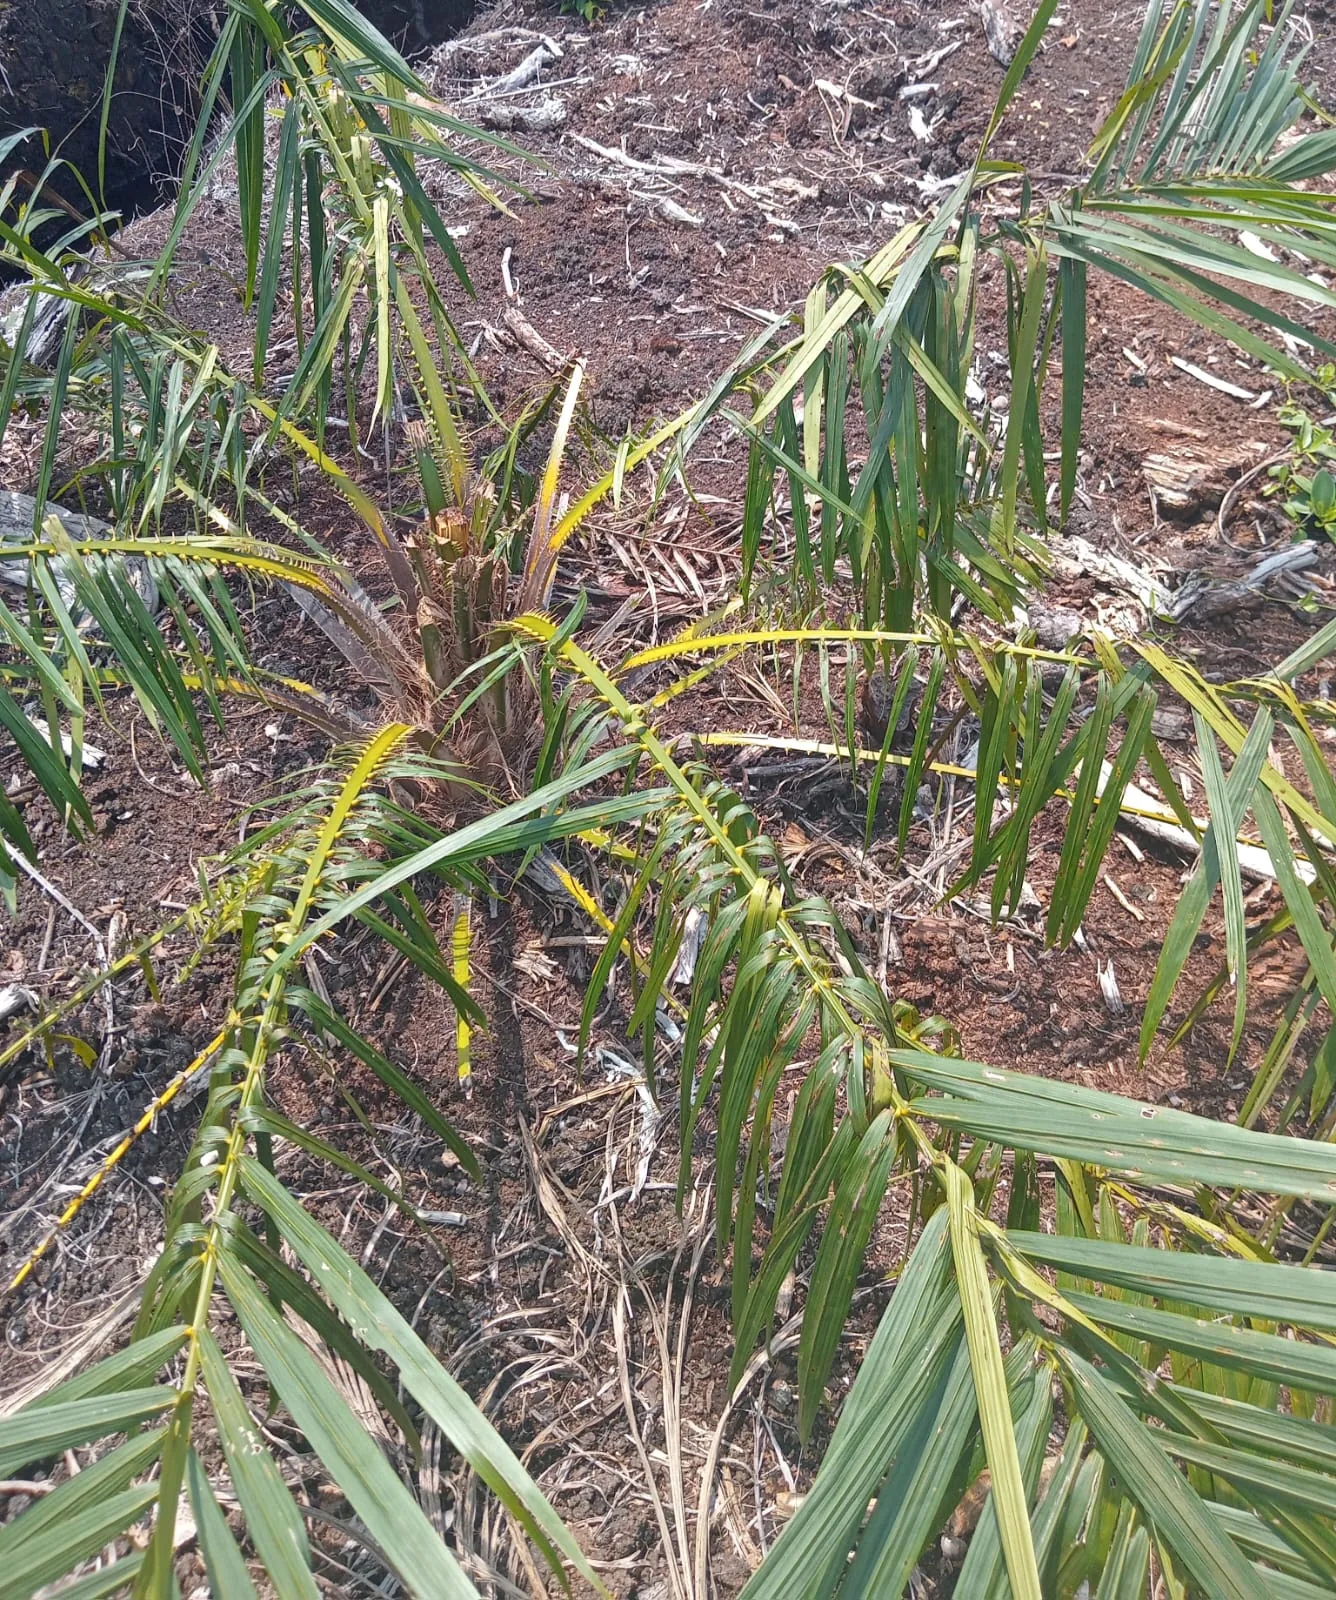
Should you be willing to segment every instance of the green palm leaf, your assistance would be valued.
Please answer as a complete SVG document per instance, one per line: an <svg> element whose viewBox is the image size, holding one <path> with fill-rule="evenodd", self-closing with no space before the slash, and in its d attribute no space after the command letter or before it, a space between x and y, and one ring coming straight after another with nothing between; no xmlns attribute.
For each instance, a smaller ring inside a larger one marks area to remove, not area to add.
<svg viewBox="0 0 1336 1600"><path fill-rule="evenodd" d="M225 1247L219 1258L221 1277L247 1336L278 1393L410 1593L428 1600L470 1600L477 1593L423 1512L301 1340L274 1311L250 1273Z"/></svg>
<svg viewBox="0 0 1336 1600"><path fill-rule="evenodd" d="M1239 1317L1329 1333L1336 1332L1336 1287L1328 1287L1328 1274L1315 1269L1250 1260L1229 1259L1086 1239L1080 1240L1014 1230L1007 1234L1009 1242L1028 1258L1107 1284L1179 1303L1216 1310Z"/></svg>
<svg viewBox="0 0 1336 1600"><path fill-rule="evenodd" d="M5 1590L21 1600L63 1575L74 1564L95 1553L137 1521L157 1495L153 1484L131 1487L132 1481L150 1468L162 1446L165 1430L158 1429L141 1435L70 1478L0 1530L0 1559L5 1575Z"/></svg>
<svg viewBox="0 0 1336 1600"><path fill-rule="evenodd" d="M195 1519L200 1549L214 1593L249 1600L256 1592L245 1562L231 1534L224 1514L197 1454L192 1448L188 1458L187 1479L191 1504Z"/></svg>
<svg viewBox="0 0 1336 1600"><path fill-rule="evenodd" d="M1145 1105L1104 1092L917 1050L893 1050L891 1062L911 1078L941 1092L915 1102L916 1110L946 1125L1026 1148L1128 1173L1169 1179L1187 1185L1235 1185L1262 1193L1301 1196L1320 1203L1336 1201L1336 1151L1310 1141L1259 1133L1156 1105Z"/></svg>
<svg viewBox="0 0 1336 1600"><path fill-rule="evenodd" d="M1107 1376L1072 1352L1061 1352L1060 1361L1073 1388L1075 1404L1094 1440L1130 1496L1212 1600L1265 1600L1267 1589L1259 1577L1221 1530L1187 1480L1174 1469L1156 1435L1136 1417Z"/></svg>
<svg viewBox="0 0 1336 1600"><path fill-rule="evenodd" d="M172 1407L179 1399L176 1391L164 1385L29 1406L0 1422L0 1476L8 1477L32 1462L60 1454L63 1450L127 1429Z"/></svg>
<svg viewBox="0 0 1336 1600"><path fill-rule="evenodd" d="M206 1329L199 1334L201 1366L231 1477L257 1552L277 1593L286 1600L314 1600L320 1592L310 1571L310 1550L300 1513L248 1409L227 1362L212 1334ZM201 1474L196 1466L194 1494L199 1494Z"/></svg>
<svg viewBox="0 0 1336 1600"><path fill-rule="evenodd" d="M246 1191L266 1210L281 1234L362 1343L371 1349L383 1351L393 1360L406 1387L489 1486L521 1520L560 1572L559 1551L598 1591L603 1588L569 1531L562 1525L507 1446L481 1416L461 1388L448 1376L395 1308L339 1245L260 1164L246 1157L242 1170Z"/></svg>
<svg viewBox="0 0 1336 1600"><path fill-rule="evenodd" d="M1027 1492L1022 1475L996 1323L988 1283L986 1264L979 1240L972 1188L961 1169L952 1162L945 1169L952 1249L963 1312L980 1424L992 1477L992 1502L1013 1595L1038 1599L1041 1589L1030 1527Z"/></svg>
<svg viewBox="0 0 1336 1600"><path fill-rule="evenodd" d="M960 1307L953 1284L946 1214L941 1211L930 1221L897 1284L890 1308L882 1320L843 1411L814 1487L764 1563L743 1590L744 1600L785 1600L794 1595L821 1597L832 1593L866 1513L869 1500L926 1413L933 1409L936 1387L958 1350Z"/></svg>

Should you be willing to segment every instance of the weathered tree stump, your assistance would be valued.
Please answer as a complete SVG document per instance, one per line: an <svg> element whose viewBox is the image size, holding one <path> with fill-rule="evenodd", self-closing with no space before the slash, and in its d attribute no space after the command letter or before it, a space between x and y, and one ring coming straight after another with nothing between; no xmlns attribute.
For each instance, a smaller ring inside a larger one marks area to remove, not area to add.
<svg viewBox="0 0 1336 1600"><path fill-rule="evenodd" d="M1188 522L1219 505L1230 484L1239 477L1241 471L1256 459L1256 451L1249 445L1203 443L1178 447L1169 452L1148 454L1143 461L1143 474L1160 515Z"/></svg>

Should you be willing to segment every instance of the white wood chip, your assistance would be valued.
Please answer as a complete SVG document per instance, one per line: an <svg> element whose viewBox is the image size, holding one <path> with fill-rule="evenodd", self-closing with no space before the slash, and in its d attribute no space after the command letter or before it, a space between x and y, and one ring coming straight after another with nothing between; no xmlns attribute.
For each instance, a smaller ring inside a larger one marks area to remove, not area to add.
<svg viewBox="0 0 1336 1600"><path fill-rule="evenodd" d="M1256 234L1247 230L1242 230L1238 236L1240 244L1251 253L1260 258L1272 262L1277 262L1278 258L1274 250Z"/></svg>
<svg viewBox="0 0 1336 1600"><path fill-rule="evenodd" d="M1242 401L1254 401L1257 397L1255 392L1243 388L1219 377L1200 367L1177 356L1170 356L1170 361L1172 365L1198 381L1222 393Z"/></svg>
<svg viewBox="0 0 1336 1600"><path fill-rule="evenodd" d="M1126 1009L1119 990L1115 974L1113 961L1111 959L1106 967L1097 961L1097 972L1099 985L1106 1009L1114 1016L1122 1015Z"/></svg>

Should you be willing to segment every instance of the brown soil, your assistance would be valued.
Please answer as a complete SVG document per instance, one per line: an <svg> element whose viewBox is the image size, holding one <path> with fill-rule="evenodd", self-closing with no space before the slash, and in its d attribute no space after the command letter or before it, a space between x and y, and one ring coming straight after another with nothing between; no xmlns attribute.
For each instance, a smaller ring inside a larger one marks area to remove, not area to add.
<svg viewBox="0 0 1336 1600"><path fill-rule="evenodd" d="M294 1151L280 1173L363 1261L509 1434L621 1596L670 1594L663 1539L632 1427L638 1430L671 1528L671 1476L680 1472L692 1530L700 1468L724 1405L729 1353L726 1269L697 1244L707 1213L703 1163L682 1225L673 1208L678 1159L672 1118L650 1115L619 1062L635 1060L609 1010L582 1076L571 1053L592 958L583 917L522 892L479 919L479 985L492 1025L475 1047L473 1098L458 1097L449 1008L428 986L387 976L378 947L348 940L324 975L337 1000L442 1099L483 1156L486 1185L472 1188L365 1073L290 1053L272 1079L275 1100L430 1210L462 1213L458 1226L410 1227L371 1193ZM505 333L504 253L526 318L557 350L587 358L593 423L612 440L694 400L771 314L797 307L828 262L864 258L924 202L923 182L954 176L973 152L1002 78L973 11L935 15L906 4L664 3L587 24L512 4L474 21L478 50L438 50L428 78L467 117L472 89L514 66L534 41L495 33L512 24L547 31L565 52L546 72L568 115L554 135L517 135L547 166L493 156L498 170L530 191L501 216L441 177L478 295L457 311L484 380L503 411L547 391L552 377ZM746 790L810 889L833 900L875 970L891 917L890 991L957 1024L966 1054L1223 1117L1234 1113L1295 976L1288 951L1258 973L1244 1046L1227 1069L1228 1017L1218 1007L1180 1048L1137 1065L1139 1015L1186 862L1160 847L1115 848L1084 923L1085 949L1045 950L1034 910L996 927L902 869L884 825L864 856L859 804L844 790L758 777ZM145 933L194 897L198 864L235 840L238 814L323 752L285 718L235 711L211 742L212 787L201 795L127 706L91 792L100 829L86 845L44 829L42 870L103 934ZM1209 514L1182 526L1157 522L1140 476L1143 455L1194 433L1269 453L1283 440L1271 406L1251 411L1168 365L1172 352L1262 390L1261 373L1118 285L1094 290L1082 531L1096 544L1172 570L1236 570ZM91 1077L67 1049L0 1089L0 1272L6 1280L107 1149L217 1026L231 983L225 949L152 1003L136 978L116 986L111 1071ZM175 1104L133 1148L5 1313L7 1388L51 1361L76 1329L139 1279L160 1237L162 1202L193 1128L199 1104ZM708 610L734 571L735 503L688 512L674 501L649 525L626 516L580 542L562 576L609 616L629 592L653 587L645 637ZM817 1457L798 1448L790 1336L727 1422L709 1537L715 1593L735 1594L778 1532L786 1499ZM1140 15L1074 0L1031 72L995 148L1062 182L1121 89ZM28 885L16 920L0 923L0 973L57 1000L95 958L85 931ZM188 237L177 307L240 361L250 337L232 291L239 260L221 194ZM1174 637L1211 669L1240 677L1308 634L1312 621L1272 601ZM752 683L728 673L671 709L670 732L710 725L758 733L794 731ZM903 1243L903 1206L894 1188L834 1389L846 1387ZM267 666L331 674L320 636L276 600L256 612ZM446 1450L456 1543L485 1562L513 1559ZM679 174L665 191L577 142L577 134L642 163L670 157L712 168L726 179ZM1057 813L1042 822L1030 881L1046 907L1063 824ZM304 506L309 525L362 565L345 512ZM682 1372L661 1361L650 1306L657 1306L671 1351L685 1296L693 1306ZM1207 980L1223 956L1219 922L1207 920L1183 993ZM902 100L905 64L960 43L932 72L933 96ZM1313 6L1314 76L1333 59L1331 15ZM1127 1011L1114 1017L1099 994L1096 964L1112 962ZM1085 578L1059 596L1095 616L1111 599ZM297 1441L290 1470L319 1504L320 1474ZM14 430L4 452L8 483L22 489L23 438ZM90 1005L69 1026L101 1047L106 1018ZM376 1577L376 1565L330 1536L329 1558ZM922 869L934 844L925 821L912 832L907 864ZM164 224L150 217L126 232L131 247L151 250ZM802 733L826 735L819 703L803 704ZM723 453L702 479L717 494L731 482ZM677 1385L681 1425L665 1427L665 1385ZM573 467L606 457L606 442L589 436ZM190 947L177 936L161 952L165 975ZM701 225L666 218L661 192ZM934 128L926 141L910 130L911 107Z"/></svg>

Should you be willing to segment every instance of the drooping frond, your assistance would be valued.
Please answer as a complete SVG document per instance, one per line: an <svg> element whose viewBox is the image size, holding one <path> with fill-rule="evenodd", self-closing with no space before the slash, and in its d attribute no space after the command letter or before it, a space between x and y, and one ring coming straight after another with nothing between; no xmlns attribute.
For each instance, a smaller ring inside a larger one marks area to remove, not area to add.
<svg viewBox="0 0 1336 1600"><path fill-rule="evenodd" d="M277 1177L272 1152L286 1142L364 1182L414 1216L412 1203L327 1141L283 1117L266 1092L279 1055L309 1042L323 1051L347 1051L386 1086L476 1177L477 1161L422 1086L301 977L304 956L324 931L360 919L442 987L464 1022L484 1020L423 916L410 884L430 872L464 893L477 881L475 861L589 827L595 814L616 820L657 804L653 794L596 811L561 809L565 797L617 772L626 756L616 751L496 813L442 835L387 798L386 789L428 779L432 764L409 748L412 728L392 724L351 754L340 778L317 782L247 837L198 913L201 937L239 939L238 982L224 1030L210 1048L210 1092L201 1128L169 1205L164 1250L149 1275L134 1337L126 1349L0 1424L0 1471L7 1476L70 1445L93 1442L158 1416L166 1425L112 1453L0 1530L0 1550L23 1549L32 1589L63 1574L156 1508L155 1530L143 1555L116 1567L118 1581L138 1570L144 1593L168 1593L178 1504L189 1493L211 1582L219 1594L243 1562L225 1523L221 1527L192 1444L206 1403L254 1550L284 1593L316 1593L301 1509L262 1442L249 1404L213 1331L220 1298L230 1306L275 1391L409 1592L446 1596L475 1593L452 1553L288 1319L297 1317L364 1381L413 1450L417 1431L373 1355L386 1357L411 1398L489 1484L559 1575L567 1562L600 1594L607 1591L515 1457L388 1299ZM68 1519L79 1505L100 1507L86 1534L71 1536ZM167 1359L185 1355L180 1381L154 1380ZM264 1221L257 1230L236 1209L243 1199ZM129 1488L157 1461L157 1480Z"/></svg>
<svg viewBox="0 0 1336 1600"><path fill-rule="evenodd" d="M585 685L606 730L630 744L668 792L651 833L625 832L627 884L616 920L592 911L609 936L586 999L582 1041L619 954L636 973L627 1037L640 1038L649 1083L678 1072L684 1172L699 1131L712 1131L718 1248L733 1250L734 1384L770 1322L781 1287L815 1237L798 1355L799 1431L814 1427L862 1259L890 1182L911 1179L923 1228L851 1393L813 1490L745 1592L750 1597L898 1593L985 1461L992 1476L974 1489L973 1532L956 1592L1051 1594L1094 1583L1139 1595L1152 1557L1205 1594L1315 1594L1334 1577L1330 1544L1336 1465L1319 1414L1336 1385L1327 1337L1336 1326L1319 1283L1233 1223L1240 1200L1281 1222L1296 1205L1330 1209L1336 1166L1329 1145L1263 1133L952 1056L950 1032L889 1004L828 908L801 897L749 808L702 767L683 762L652 724L672 685L635 704L618 681L653 664L731 659L740 645L857 646L860 629L689 635L606 668L538 618L524 621ZM1327 890L1336 816L1292 787L1269 753L1281 722L1302 739L1317 708L1297 701L1288 675L1321 657L1320 645L1245 684L1209 686L1145 643L1057 653L930 633L876 641L940 652L937 693L925 695L921 727L941 720L947 693L963 696L979 724L978 795L995 799L975 833L968 876L995 874L1001 904L1041 807L1069 813L1049 936L1078 922L1137 759L1158 767L1148 720L1162 689L1184 693L1197 711L1210 819L1190 819L1203 840L1196 878L1238 869L1236 837L1254 818L1315 967L1333 960ZM799 1071L777 1175L769 1173L777 1086ZM1299 860L1268 818L1279 804L1312 853ZM1162 957L1166 993L1182 968L1180 931ZM1061 669L1057 691L1030 678L1043 664ZM1057 1236L1040 1231L1050 1180ZM1066 1443L1050 1443L1060 1395Z"/></svg>

